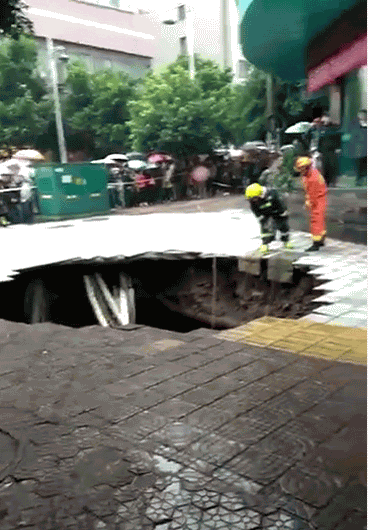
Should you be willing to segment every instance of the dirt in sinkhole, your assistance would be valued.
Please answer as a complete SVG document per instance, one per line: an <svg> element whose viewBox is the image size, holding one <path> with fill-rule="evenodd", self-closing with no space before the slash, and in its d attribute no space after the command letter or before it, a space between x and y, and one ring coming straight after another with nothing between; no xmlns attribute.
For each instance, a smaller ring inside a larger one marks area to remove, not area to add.
<svg viewBox="0 0 368 530"><path fill-rule="evenodd" d="M263 316L286 317L294 319L300 318L311 312L318 304L312 301L320 295L315 289L319 284L313 276L307 274L307 270L297 269L293 271L292 283L282 283L271 282L266 279L266 273L264 269L260 276L255 276L238 271L238 265L237 260L222 259L217 261L217 297L214 305L212 260L199 260L182 269L178 265L176 275L171 272L171 276L163 271L161 284L157 282L153 293L148 282L143 280L140 286L143 291L147 290L152 294L151 299L155 299L171 311L199 321L204 325L221 329L237 326ZM213 321L212 313L217 317Z"/></svg>

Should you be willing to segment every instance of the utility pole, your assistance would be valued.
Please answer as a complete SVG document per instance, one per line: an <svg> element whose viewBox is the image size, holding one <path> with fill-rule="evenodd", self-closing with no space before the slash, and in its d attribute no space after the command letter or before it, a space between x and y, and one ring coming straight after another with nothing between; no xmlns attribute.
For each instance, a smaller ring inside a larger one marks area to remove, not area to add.
<svg viewBox="0 0 368 530"><path fill-rule="evenodd" d="M51 77L53 93L54 108L55 112L56 126L59 150L59 154L61 163L67 163L67 155L62 119L61 108L60 101L58 83L58 74L56 62L55 57L55 50L53 44L52 38L47 38L47 48L48 52L49 66L51 73Z"/></svg>
<svg viewBox="0 0 368 530"><path fill-rule="evenodd" d="M230 21L228 4L228 0L221 0L221 16L222 20L221 27L222 38L223 66L225 68L229 67L229 54L230 50L229 45L229 33Z"/></svg>
<svg viewBox="0 0 368 530"><path fill-rule="evenodd" d="M193 8L190 6L186 8L186 27L187 41L189 61L189 67L190 77L193 81L195 78L195 65L194 42L194 13Z"/></svg>

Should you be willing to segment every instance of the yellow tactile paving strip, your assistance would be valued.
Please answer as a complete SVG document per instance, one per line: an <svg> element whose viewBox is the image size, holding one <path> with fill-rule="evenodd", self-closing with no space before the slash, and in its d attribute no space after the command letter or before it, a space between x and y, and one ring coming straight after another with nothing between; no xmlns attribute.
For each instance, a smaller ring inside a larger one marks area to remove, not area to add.
<svg viewBox="0 0 368 530"><path fill-rule="evenodd" d="M217 337L225 340L277 349L303 355L355 363L367 365L367 330L363 328L356 328L326 324L321 324L306 320L292 320L270 317L262 317L242 326L224 331L218 334Z"/></svg>

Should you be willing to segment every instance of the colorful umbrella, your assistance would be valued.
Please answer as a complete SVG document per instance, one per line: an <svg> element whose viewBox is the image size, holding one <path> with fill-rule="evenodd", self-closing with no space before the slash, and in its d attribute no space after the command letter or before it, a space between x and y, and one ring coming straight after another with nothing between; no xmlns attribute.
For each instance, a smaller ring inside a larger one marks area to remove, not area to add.
<svg viewBox="0 0 368 530"><path fill-rule="evenodd" d="M148 160L149 162L155 164L159 164L167 161L171 158L166 155L158 153L154 153L154 154L149 155Z"/></svg>
<svg viewBox="0 0 368 530"><path fill-rule="evenodd" d="M135 180L137 185L139 189L143 189L148 187L152 187L155 185L155 181L153 178L143 174L137 174Z"/></svg>
<svg viewBox="0 0 368 530"><path fill-rule="evenodd" d="M193 181L200 183L200 182L204 182L208 179L210 175L210 171L207 167L203 166L197 166L191 173L191 177Z"/></svg>

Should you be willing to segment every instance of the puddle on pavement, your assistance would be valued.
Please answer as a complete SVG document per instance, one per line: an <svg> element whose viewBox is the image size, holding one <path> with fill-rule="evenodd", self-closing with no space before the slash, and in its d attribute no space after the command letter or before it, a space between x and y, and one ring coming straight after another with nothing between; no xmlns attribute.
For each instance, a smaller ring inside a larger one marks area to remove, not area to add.
<svg viewBox="0 0 368 530"><path fill-rule="evenodd" d="M194 469L195 463L193 458L191 466L179 464L156 453L149 454L149 461L157 482L141 493L140 502L130 503L125 511L123 505L119 510L120 515L128 520L134 520L144 516L154 523L157 529L170 529L188 528L200 530L209 530L215 528L231 528L237 530L262 528L270 530L281 528L287 530L301 530L307 527L306 519L311 517L307 506L303 512L303 504L294 499L282 498L272 495L260 485L223 468L212 474L203 474ZM157 450L164 453L170 446L158 446ZM302 517L294 515L297 509L299 514L303 513Z"/></svg>
<svg viewBox="0 0 368 530"><path fill-rule="evenodd" d="M155 462L155 467L158 472L165 473L175 474L176 473L181 469L181 465L178 464L163 457L158 455L154 455L153 458L154 464Z"/></svg>

